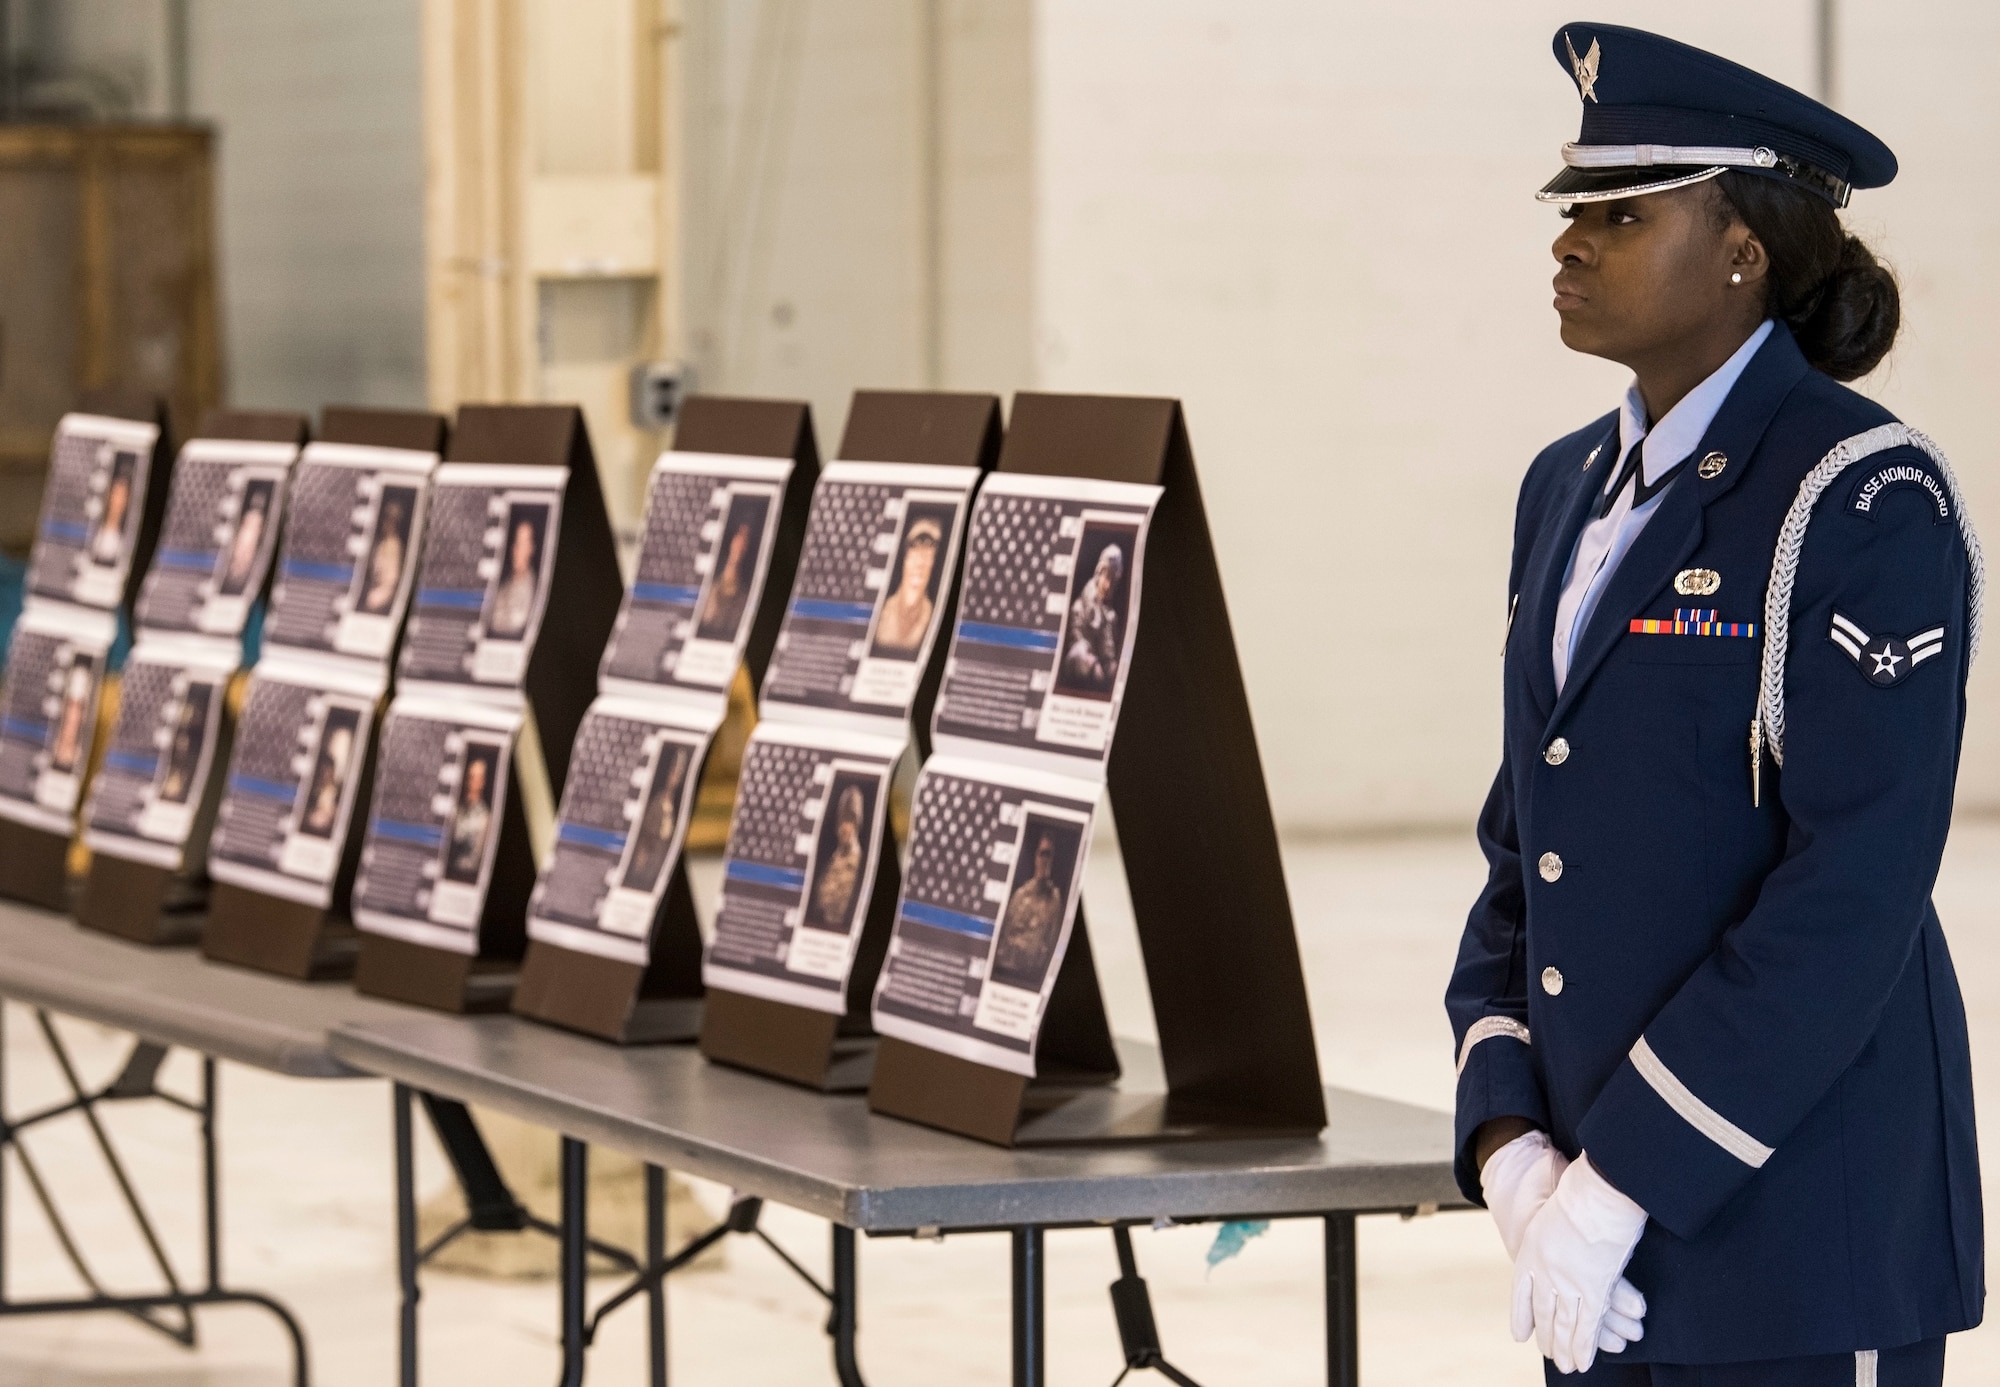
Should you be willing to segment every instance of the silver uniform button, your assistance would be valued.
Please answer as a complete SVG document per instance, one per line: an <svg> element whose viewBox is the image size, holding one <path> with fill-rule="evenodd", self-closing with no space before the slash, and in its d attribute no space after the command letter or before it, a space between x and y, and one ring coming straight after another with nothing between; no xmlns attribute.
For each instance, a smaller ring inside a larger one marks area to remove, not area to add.
<svg viewBox="0 0 2000 1387"><path fill-rule="evenodd" d="M1560 766L1569 758L1571 747L1565 738L1557 737L1545 748L1544 759L1550 766Z"/></svg>
<svg viewBox="0 0 2000 1387"><path fill-rule="evenodd" d="M1561 971L1552 965L1544 969L1541 975L1541 981L1544 992L1551 996L1560 995L1566 982Z"/></svg>
<svg viewBox="0 0 2000 1387"><path fill-rule="evenodd" d="M1553 883L1561 877L1564 867L1562 860L1555 852L1545 852L1539 859L1539 875L1547 882Z"/></svg>

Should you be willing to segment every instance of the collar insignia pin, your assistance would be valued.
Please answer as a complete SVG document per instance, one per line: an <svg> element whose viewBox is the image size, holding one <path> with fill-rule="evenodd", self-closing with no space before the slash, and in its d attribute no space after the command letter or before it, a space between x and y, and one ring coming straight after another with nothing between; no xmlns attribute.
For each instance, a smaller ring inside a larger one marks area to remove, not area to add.
<svg viewBox="0 0 2000 1387"><path fill-rule="evenodd" d="M1713 479L1721 474L1728 464L1728 458L1722 452L1710 452L1701 459L1696 468L1697 474L1703 480Z"/></svg>
<svg viewBox="0 0 2000 1387"><path fill-rule="evenodd" d="M1710 596L1717 592L1721 584L1721 575L1715 570L1696 568L1680 571L1673 580L1675 593L1685 596Z"/></svg>
<svg viewBox="0 0 2000 1387"><path fill-rule="evenodd" d="M1582 470L1587 472L1598 458L1604 446L1600 444L1594 447L1584 460Z"/></svg>
<svg viewBox="0 0 2000 1387"><path fill-rule="evenodd" d="M1601 47L1597 39L1593 38L1589 51L1580 59L1568 34L1565 29L1564 39L1581 99L1596 102L1594 86L1598 76L1601 59Z"/></svg>

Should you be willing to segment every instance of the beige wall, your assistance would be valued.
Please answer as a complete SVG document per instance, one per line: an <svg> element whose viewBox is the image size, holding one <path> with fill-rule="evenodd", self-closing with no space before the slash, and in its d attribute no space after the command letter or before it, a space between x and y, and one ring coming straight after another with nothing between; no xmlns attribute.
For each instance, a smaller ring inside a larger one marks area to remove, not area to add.
<svg viewBox="0 0 2000 1387"><path fill-rule="evenodd" d="M825 453L835 450L851 392L858 387L1012 390L1030 384L1033 229L1032 6L1024 0L686 0L684 123L685 293L690 351L703 388L810 399Z"/></svg>
<svg viewBox="0 0 2000 1387"><path fill-rule="evenodd" d="M326 402L407 406L424 402L423 187L417 0L187 0L185 91L188 117L215 127L219 287L227 399L243 406L317 411ZM166 0L60 0L42 5L14 5L16 52L51 74L37 85L44 97L88 104L106 118L166 119L174 115L170 11Z"/></svg>
<svg viewBox="0 0 2000 1387"><path fill-rule="evenodd" d="M1036 378L1050 388L1175 393L1186 399L1279 816L1295 831L1469 818L1498 759L1497 690L1511 512L1519 474L1540 445L1616 405L1624 374L1561 349L1547 303L1556 212L1530 200L1576 128L1576 96L1546 46L1568 5L1417 0L1402 4L1098 0L1037 10ZM1910 336L1889 367L1867 384L1956 455L1978 513L2000 517L1992 448L1975 421L2000 358L1990 325L2000 304L2000 198L1968 179L2000 113L1990 73L2000 52L2000 13L1967 3L1870 4L1841 4L1846 103L1901 151L1909 172L1888 195L1862 195L1853 222L1878 239L1906 275ZM1665 29L1802 86L1814 81L1814 5L1684 2L1599 4L1595 16ZM1966 803L2000 804L2000 676L1982 669L1963 779Z"/></svg>
<svg viewBox="0 0 2000 1387"><path fill-rule="evenodd" d="M326 402L409 407L425 402L422 253L423 175L416 0L194 0L190 7L189 90L192 115L217 126L220 278L229 401L249 407L317 410Z"/></svg>
<svg viewBox="0 0 2000 1387"><path fill-rule="evenodd" d="M690 169L689 217L728 244L729 272L701 285L715 242L690 267L697 354L712 385L810 396L829 442L854 385L946 385L1172 394L1186 400L1277 811L1294 832L1466 821L1475 811L1497 757L1497 679L1511 510L1519 476L1538 447L1615 405L1624 374L1561 349L1546 301L1557 215L1531 198L1576 128L1576 98L1546 46L1569 9L1551 2L1107 0L988 3L858 0L836 6L705 0L691 12L691 42L721 44L693 139L706 127L707 169ZM1863 196L1850 219L1889 254L1906 280L1908 337L1888 366L1866 384L1956 456L1977 513L2000 515L2000 476L1975 416L2000 357L1990 325L2000 307L2000 196L1969 177L2000 120L2000 96L1986 76L2000 57L2000 11L1959 0L1844 0L1838 7L1838 98L1902 152L1907 172L1892 191ZM1817 3L1602 3L1597 17L1665 29L1805 88L1817 81ZM2000 676L1983 667L1977 679L1961 799L2000 808ZM789 94L760 117L751 101L756 21L790 13ZM778 151L755 179L726 150L748 128ZM926 197L937 219L937 324L926 320ZM935 105L942 152L927 166L920 122ZM938 15L939 57L925 68L925 15ZM945 344L932 368L925 331Z"/></svg>
<svg viewBox="0 0 2000 1387"><path fill-rule="evenodd" d="M1505 554L1515 484L1536 448L1615 403L1621 372L1560 349L1546 303L1555 214L1530 199L1575 127L1576 98L1546 49L1568 7L1534 0L1257 0L683 0L684 282L689 349L707 387L810 398L830 452L856 385L1154 392L1186 399L1275 800L1293 831L1467 820L1495 761ZM223 277L235 397L257 404L421 398L421 257L415 0L194 0L192 93L197 111L222 121ZM1867 387L1940 440L2000 535L2000 468L1979 415L2000 362L2000 197L1984 174L2000 122L2000 8L1967 0L1840 0L1838 100L1900 151L1906 171L1891 190L1862 196L1851 217L1904 275L1905 343ZM1815 79L1815 0L1606 0L1597 16L1663 28L1804 86ZM2000 675L1990 654L1976 677L1961 802L2000 809ZM133 80L156 109L158 79Z"/></svg>

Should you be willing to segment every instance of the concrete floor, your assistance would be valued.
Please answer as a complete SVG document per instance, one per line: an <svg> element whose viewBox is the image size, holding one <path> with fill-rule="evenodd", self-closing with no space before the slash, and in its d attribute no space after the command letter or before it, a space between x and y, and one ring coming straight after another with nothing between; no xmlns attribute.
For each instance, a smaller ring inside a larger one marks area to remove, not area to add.
<svg viewBox="0 0 2000 1387"><path fill-rule="evenodd" d="M376 1082L306 1084L227 1067L223 1081L226 1246L231 1281L280 1295L303 1315L322 1385L381 1384L394 1380L394 1330L388 1092ZM1481 867L1467 837L1293 845L1288 860L1327 1081L1446 1108L1453 1068L1438 998ZM1505 1334L1506 1261L1484 1214L1450 1214L1413 1221L1364 1219L1361 1230L1363 1374L1370 1387L1538 1384L1537 1359ZM1170 1358L1204 1385L1320 1383L1323 1371L1318 1226L1281 1224L1210 1274L1203 1264L1212 1228L1140 1232L1135 1239ZM938 1244L897 1241L862 1245L862 1363L874 1385L1007 1382L1007 1246L1001 1237L960 1237ZM281 1336L258 1311L233 1309L206 1313L201 1348L191 1354L115 1317L10 1321L0 1331L0 1383L54 1387L258 1387L285 1382ZM672 1364L677 1381L748 1386L832 1382L819 1304L760 1247L739 1241L721 1268L675 1279L671 1295ZM550 1285L431 1276L423 1304L423 1361L429 1383L540 1384L556 1374L554 1294ZM1956 951L1981 1060L2000 1049L2000 822L1964 822L1954 835L1937 898ZM1051 1382L1104 1387L1120 1368L1105 1286L1117 1275L1108 1235L1081 1231L1050 1236ZM147 1104L110 1115L145 1196L175 1249L198 1247L195 1151L187 1118ZM80 1129L35 1135L32 1149L112 1285L140 1285L146 1264ZM1114 854L1092 858L1093 935L1117 1028L1144 1036L1151 1026ZM11 1171L8 1289L18 1295L74 1292L54 1242ZM8 1103L16 1108L56 1095L55 1078L25 1012L9 1007ZM643 1382L639 1316L614 1318L591 1366L596 1384ZM1947 1381L1964 1386L2000 1380L2000 1329L1954 1340ZM826 1225L776 1209L766 1225L816 1269L825 1267ZM65 1022L93 1076L115 1069L122 1047L116 1035ZM1980 1067L1982 1108L2000 1112L1990 1065ZM2000 1189L2000 1141L1985 1147L1989 1189ZM193 1063L178 1056L168 1078L192 1083ZM431 1152L424 1179L435 1188L447 1177Z"/></svg>

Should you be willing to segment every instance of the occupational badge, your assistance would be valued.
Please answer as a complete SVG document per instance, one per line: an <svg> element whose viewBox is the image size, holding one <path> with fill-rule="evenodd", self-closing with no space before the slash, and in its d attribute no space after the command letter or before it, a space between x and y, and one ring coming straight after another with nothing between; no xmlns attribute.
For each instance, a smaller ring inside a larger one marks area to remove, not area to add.
<svg viewBox="0 0 2000 1387"><path fill-rule="evenodd" d="M1941 653L1944 647L1945 627L1939 626L1905 637L1888 635L1872 636L1851 619L1836 611L1832 618L1830 640L1848 655L1862 675L1872 684L1881 687L1893 686L1905 680L1916 666Z"/></svg>
<svg viewBox="0 0 2000 1387"><path fill-rule="evenodd" d="M1674 589L1677 594L1685 596L1707 596L1715 594L1721 586L1721 576L1718 571L1702 568L1694 568L1680 571L1674 579Z"/></svg>

